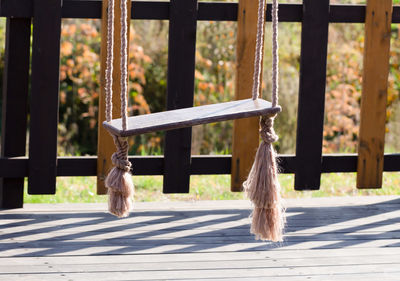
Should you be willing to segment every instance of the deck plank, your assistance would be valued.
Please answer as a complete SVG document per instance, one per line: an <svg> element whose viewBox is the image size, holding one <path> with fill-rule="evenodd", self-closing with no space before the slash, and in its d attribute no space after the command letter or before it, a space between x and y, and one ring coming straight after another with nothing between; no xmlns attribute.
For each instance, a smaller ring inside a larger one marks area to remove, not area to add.
<svg viewBox="0 0 400 281"><path fill-rule="evenodd" d="M246 201L138 203L130 218L116 219L105 212L106 204L80 204L42 205L27 204L25 209L7 210L0 211L0 280L178 280L343 280L400 280L400 262L397 258L400 254L400 196L395 196L306 199L287 200L288 220L284 242L277 244L256 241L249 231L250 204Z"/></svg>

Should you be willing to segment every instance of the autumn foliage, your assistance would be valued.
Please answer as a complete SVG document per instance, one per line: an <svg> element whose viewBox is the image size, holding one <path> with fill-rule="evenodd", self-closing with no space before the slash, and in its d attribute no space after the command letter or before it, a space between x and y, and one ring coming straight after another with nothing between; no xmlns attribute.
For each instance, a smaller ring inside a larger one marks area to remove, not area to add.
<svg viewBox="0 0 400 281"><path fill-rule="evenodd" d="M61 82L59 139L60 153L71 154L96 154L100 59L100 22L95 20L64 20L62 28L60 81ZM356 152L362 79L363 25L355 25L331 24L330 28L327 77L325 120L323 147L325 153L340 152ZM129 66L129 114L143 114L165 110L166 99L168 47L167 41L168 23L161 21L135 21L131 28ZM200 105L231 100L234 96L236 33L236 22L199 22L197 40L194 105ZM277 120L277 131L282 136L277 145L278 150L283 153L294 152L295 142L300 44L300 25L296 23L282 23L280 27L281 81L280 79L282 113ZM197 154L220 153L231 153L232 121L193 127L192 153ZM399 40L393 40L388 99L388 134L392 124L399 118L398 102L400 86L399 54L400 46ZM163 147L163 132L135 137L131 139L131 154L161 154ZM270 47L267 39L265 50L263 94L267 97L270 90ZM397 39L399 35L396 24L393 28L393 38Z"/></svg>
<svg viewBox="0 0 400 281"><path fill-rule="evenodd" d="M100 72L100 20L88 20L66 19L62 23L60 81L59 148L59 154L84 155L97 153L98 100L100 92L99 76ZM331 24L329 35L324 134L323 139L323 153L348 152L356 152L358 135L362 77L364 33L363 24ZM168 37L168 21L133 21L131 27L129 65L129 115L143 114L165 110L167 85ZM197 38L194 106L232 100L234 96L236 38L236 22L210 22L202 21L198 23ZM275 147L282 153L291 153L295 152L300 51L300 41L301 27L300 23L280 23L280 101L283 111L276 120L276 129L281 138ZM388 97L386 148L397 152L400 148L400 104L399 100L400 84L400 32L397 24L393 24ZM211 124L193 127L192 154L231 154L232 121ZM163 154L163 131L130 138L131 154ZM263 96L269 98L270 91L271 63L270 28L267 24L264 64ZM4 42L3 31L0 40ZM4 48L0 55L4 56ZM4 68L1 63L0 72ZM4 31L4 24L0 28Z"/></svg>

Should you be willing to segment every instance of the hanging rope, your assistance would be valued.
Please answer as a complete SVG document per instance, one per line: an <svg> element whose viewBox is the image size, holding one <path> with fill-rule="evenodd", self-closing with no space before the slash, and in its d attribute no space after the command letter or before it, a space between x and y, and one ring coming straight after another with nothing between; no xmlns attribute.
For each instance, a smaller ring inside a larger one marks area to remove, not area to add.
<svg viewBox="0 0 400 281"><path fill-rule="evenodd" d="M278 2L277 0L273 0L272 7L272 61L273 59L272 68L272 107L276 107L278 105L279 79L279 55L278 50L279 52L278 31Z"/></svg>
<svg viewBox="0 0 400 281"><path fill-rule="evenodd" d="M281 202L280 189L280 185L277 176L277 172L276 153L272 144L279 139L273 128L274 121L276 114L260 117L260 135L262 140L256 154L254 162L247 179L243 185L246 192L249 198L254 204L254 209L252 215L252 221L251 232L256 235L256 239L276 241L282 241L283 231L285 222L284 209ZM252 96L255 101L260 95L260 87L264 38L265 5L265 0L259 0L257 29L256 50L254 68ZM272 77L272 107L276 107L278 103L278 88L279 70L278 65L279 61L278 52L278 0L273 0L272 9L272 54L273 58Z"/></svg>
<svg viewBox="0 0 400 281"><path fill-rule="evenodd" d="M258 14L256 44L253 79L252 98L254 100L260 97L261 86L260 88L262 74L261 72L262 68L262 63L264 40L264 28L266 5L265 1L259 1ZM276 107L278 104L278 98L279 86L278 82L279 76L279 56L278 51L279 47L278 38L278 4L277 0L273 0L272 7L272 74L272 107Z"/></svg>
<svg viewBox="0 0 400 281"><path fill-rule="evenodd" d="M105 75L106 85L105 89L106 97L106 121L109 122L112 120L112 109L113 81L112 77L113 71L113 64L114 56L113 58L114 40L114 0L109 0L107 9L108 13L107 22L107 44L106 67Z"/></svg>
<svg viewBox="0 0 400 281"><path fill-rule="evenodd" d="M129 145L127 138L118 137L112 134L117 151L112 156L112 162L114 166L109 173L106 179L105 184L108 189L109 201L109 211L113 214L119 217L127 217L132 206L132 197L134 189L130 172L131 168L131 164L128 158ZM128 20L127 0L120 0L121 17L120 21L121 27L120 39L121 37L120 64L121 79L120 82L121 90L120 94L121 104L121 114L123 131L127 129L127 97L128 83L127 79L128 39L128 28L127 24ZM115 0L108 0L107 27L107 47L106 70L106 121L109 122L112 120L112 109L113 81L112 77L113 73L114 30L115 14Z"/></svg>
<svg viewBox="0 0 400 281"><path fill-rule="evenodd" d="M127 61L128 57L127 48L128 41L127 22L127 0L120 0L121 17L120 21L121 27L120 35L121 41L121 47L120 51L121 55L120 64L121 79L120 81L121 91L120 95L121 101L121 114L123 131L127 129L127 92L128 88L127 73ZM112 113L113 77L112 79L113 71L113 66L114 56L113 52L114 48L114 40L115 0L109 0L107 9L108 13L107 22L107 45L106 68L106 73L105 77L106 83L105 91L106 95L106 121L109 122L112 120Z"/></svg>
<svg viewBox="0 0 400 281"><path fill-rule="evenodd" d="M121 76L121 92L120 96L121 100L121 110L122 126L123 130L127 130L127 90L128 86L127 77L127 68L128 52L127 48L128 48L127 44L128 40L127 23L128 20L127 15L127 0L121 0L120 4L121 12L121 17L120 21L121 23L121 35L120 33L121 41L121 58L120 62Z"/></svg>
<svg viewBox="0 0 400 281"><path fill-rule="evenodd" d="M262 64L263 51L264 39L264 31L265 13L266 5L265 1L259 0L258 11L257 31L256 42L256 46L254 64L253 82L252 95L252 99L255 100L260 97L260 87Z"/></svg>

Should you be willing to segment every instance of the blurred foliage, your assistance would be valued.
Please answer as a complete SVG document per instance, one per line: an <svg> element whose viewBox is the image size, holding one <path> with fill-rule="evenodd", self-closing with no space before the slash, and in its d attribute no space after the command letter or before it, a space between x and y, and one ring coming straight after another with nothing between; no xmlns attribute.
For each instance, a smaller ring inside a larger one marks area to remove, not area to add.
<svg viewBox="0 0 400 281"><path fill-rule="evenodd" d="M85 21L75 20L65 20L62 25L61 42L60 90L59 129L59 149L61 154L96 154L97 130L97 120L99 87L99 80L100 62L99 58L100 46L100 39L98 29L98 22L89 23Z"/></svg>
<svg viewBox="0 0 400 281"><path fill-rule="evenodd" d="M99 50L100 42L98 21L66 20L63 24L61 84L60 131L60 147L64 149L63 153L74 154L95 154L97 131L97 112L99 89ZM359 24L331 24L330 29L328 58L325 125L323 147L325 153L356 151L362 78L363 38L363 26ZM168 42L168 21L134 21L131 27L129 67L130 88L129 93L129 114L143 114L165 110L167 86ZM198 22L194 105L200 105L228 101L234 99L236 34L236 22ZM293 153L295 145L299 61L301 25L297 23L280 23L280 103L284 109L277 120L277 131L282 136L276 147L282 153ZM231 144L232 122L222 122L193 127L192 154L231 153ZM399 60L398 25L393 25L393 33L388 98L388 122L392 120L398 104L400 85ZM130 140L132 154L163 154L163 134L162 132L138 136ZM268 39L272 35L269 24L266 31L263 95L268 98L270 93L271 61L271 47Z"/></svg>
<svg viewBox="0 0 400 281"><path fill-rule="evenodd" d="M229 101L234 99L235 56L236 28L236 23L232 22L200 22L198 26L195 79L195 88L194 105L202 105ZM233 122L220 122L194 127L193 129L192 154L201 154L220 153L224 154L229 153L232 141L231 135Z"/></svg>
<svg viewBox="0 0 400 281"><path fill-rule="evenodd" d="M331 24L329 36L329 44L327 74L327 83L324 137L323 146L324 152L356 152L360 119L360 109L362 86L362 74L364 43L364 28L362 24L354 24L350 25L342 24ZM393 125L399 122L398 116L399 108L400 74L399 63L400 55L399 24L392 24L392 34L390 68L388 87L387 108L387 139L386 144L389 149L400 149L398 145L399 137L398 133Z"/></svg>
<svg viewBox="0 0 400 281"><path fill-rule="evenodd" d="M97 138L98 100L100 92L100 46L101 40L99 31L100 27L100 21L94 20L64 20L62 25L60 83L59 144L60 154L96 154ZM142 114L149 113L150 109L143 95L143 86L146 82L144 65L148 64L152 61L144 52L143 47L133 43L130 44L128 69L130 82L129 93L130 105L128 109L130 115L136 113ZM136 42L137 36L134 30L130 33L130 42Z"/></svg>

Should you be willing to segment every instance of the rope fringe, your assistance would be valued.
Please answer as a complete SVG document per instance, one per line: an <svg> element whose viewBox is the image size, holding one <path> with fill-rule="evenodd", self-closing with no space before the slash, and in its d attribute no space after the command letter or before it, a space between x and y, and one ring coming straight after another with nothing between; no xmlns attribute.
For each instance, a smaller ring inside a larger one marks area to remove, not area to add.
<svg viewBox="0 0 400 281"><path fill-rule="evenodd" d="M115 166L111 170L106 179L105 184L108 189L109 201L109 212L119 217L124 217L128 216L130 211L132 207L132 197L134 192L134 188L130 171L131 169L131 164L128 159L128 148L129 150L128 140L125 138L121 138L113 136L114 140L117 150L112 156L112 161Z"/></svg>
<svg viewBox="0 0 400 281"><path fill-rule="evenodd" d="M108 189L109 201L109 211L113 214L119 217L127 217L132 207L132 197L134 192L134 188L130 171L131 169L131 164L128 159L129 144L126 138L120 138L113 135L114 142L116 147L116 152L112 155L111 159L114 166L109 173L106 179L105 184ZM121 55L120 64L121 78L120 82L121 90L120 94L121 104L121 110L122 126L123 130L127 130L127 91L128 87L127 68L128 50L127 52L128 42L128 21L127 0L120 0L121 18L120 17L121 31L120 35L121 41ZM107 37L106 81L106 119L109 123L112 119L112 98L113 92L112 88L113 84L112 76L113 74L114 46L115 0L108 0Z"/></svg>
<svg viewBox="0 0 400 281"><path fill-rule="evenodd" d="M276 153L273 147L272 143L278 140L278 136L275 133L272 126L275 116L270 116L261 118L260 123L261 128L260 133L262 140L257 151L254 162L247 179L243 184L245 192L254 205L254 209L252 213L252 220L251 233L255 234L256 239L265 240L270 240L275 242L283 240L283 231L285 223L284 209L280 194L280 185L277 176L278 168L276 160Z"/></svg>
<svg viewBox="0 0 400 281"><path fill-rule="evenodd" d="M276 153L272 144L279 139L275 132L273 126L276 115L270 115L260 118L260 135L262 139L256 154L254 162L247 179L243 184L245 192L254 205L252 216L252 220L251 233L255 234L256 239L266 240L270 240L275 242L283 240L283 231L285 223L285 210L283 206L280 194L280 185L277 176L277 172ZM253 99L257 99L260 94L260 87L262 54L264 38L265 4L265 0L259 0L256 51L254 67L253 88L252 93ZM278 51L278 4L277 0L273 0L272 9L272 28L273 32L272 45L273 64L272 87L272 107L276 107L278 103L279 56Z"/></svg>

